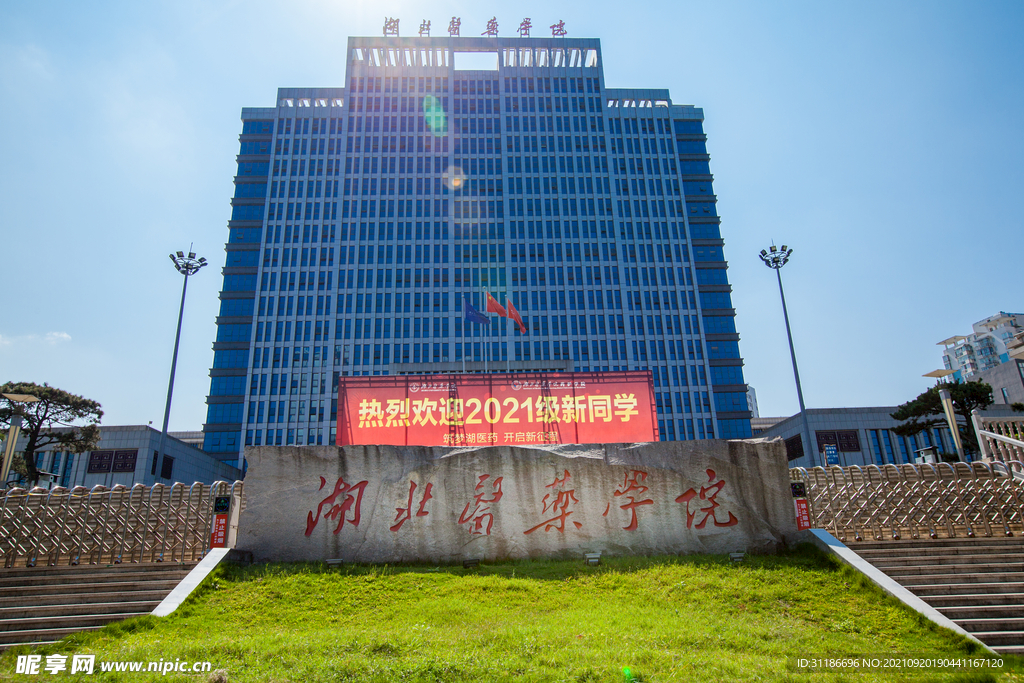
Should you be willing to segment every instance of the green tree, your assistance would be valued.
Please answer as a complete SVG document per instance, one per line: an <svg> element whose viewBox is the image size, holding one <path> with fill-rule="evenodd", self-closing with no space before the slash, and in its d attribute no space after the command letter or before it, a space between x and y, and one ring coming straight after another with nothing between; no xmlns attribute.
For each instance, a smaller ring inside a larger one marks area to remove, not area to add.
<svg viewBox="0 0 1024 683"><path fill-rule="evenodd" d="M94 449L100 438L99 422L103 414L100 403L57 388L28 382L9 382L0 386L0 394L25 394L37 397L39 401L30 403L16 402L0 396L0 424L6 429L14 415L20 414L23 419L21 436L28 441L23 454L25 477L31 485L38 481L38 472L35 465L35 454L45 446L56 445L62 450L79 453Z"/></svg>
<svg viewBox="0 0 1024 683"><path fill-rule="evenodd" d="M932 426L948 426L939 395L940 388L948 388L952 398L955 416L963 419L964 423L957 422L964 449L978 453L979 448L976 436L972 427L971 412L976 408L983 409L993 404L992 387L981 381L962 382L938 385L924 392L914 399L899 406L895 412L891 413L891 417L904 422L893 429L895 433L904 436L910 436Z"/></svg>

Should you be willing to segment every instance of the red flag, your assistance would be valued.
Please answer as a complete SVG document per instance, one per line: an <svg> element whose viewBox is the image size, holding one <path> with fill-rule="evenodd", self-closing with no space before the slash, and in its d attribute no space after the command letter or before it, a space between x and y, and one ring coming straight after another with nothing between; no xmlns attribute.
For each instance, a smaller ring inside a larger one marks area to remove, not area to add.
<svg viewBox="0 0 1024 683"><path fill-rule="evenodd" d="M526 334L527 330L519 313L509 298L507 300L507 307L508 317L517 323L522 334Z"/></svg>
<svg viewBox="0 0 1024 683"><path fill-rule="evenodd" d="M486 311L496 313L502 317L509 317L504 307L501 306L496 299L494 299L490 293L486 291Z"/></svg>

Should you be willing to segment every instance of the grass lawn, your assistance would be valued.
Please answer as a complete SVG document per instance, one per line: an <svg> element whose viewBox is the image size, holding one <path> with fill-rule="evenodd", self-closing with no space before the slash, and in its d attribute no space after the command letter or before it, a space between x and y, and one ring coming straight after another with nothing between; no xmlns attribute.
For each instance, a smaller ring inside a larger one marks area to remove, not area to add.
<svg viewBox="0 0 1024 683"><path fill-rule="evenodd" d="M162 620L146 616L73 637L37 653L96 654L98 661L202 660L226 671L229 681L517 682L732 681L1024 681L1024 665L1020 659L1004 657L1004 668L995 673L973 671L917 673L801 673L792 666L795 657L941 654L947 656L979 655L970 642L936 627L808 546L780 556L749 557L737 565L722 556L604 558L600 566L588 567L579 562L534 561L484 565L477 569L420 566L331 568L321 564L222 565L176 613ZM80 680L207 680L209 674L102 673L97 672ZM0 677L27 680L75 680L69 673L15 676L15 657L28 651L24 648L0 656Z"/></svg>

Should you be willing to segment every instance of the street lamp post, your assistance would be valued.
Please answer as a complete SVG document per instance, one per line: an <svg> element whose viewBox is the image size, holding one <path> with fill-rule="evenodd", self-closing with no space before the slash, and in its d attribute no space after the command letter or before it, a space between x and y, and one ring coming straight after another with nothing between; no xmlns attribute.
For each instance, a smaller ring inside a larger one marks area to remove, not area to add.
<svg viewBox="0 0 1024 683"><path fill-rule="evenodd" d="M159 455L165 455L164 449L168 430L169 417L180 337L184 305L187 288L188 277L196 273L207 264L207 260L201 257L197 259L195 253L190 250L187 255L180 251L169 255L175 267L184 277L178 320L168 387L159 450Z"/></svg>
<svg viewBox="0 0 1024 683"><path fill-rule="evenodd" d="M788 261L793 250L784 245L780 249L773 244L770 249L761 251L759 256L766 266L775 270L777 275L791 357L798 397L802 424L803 436L810 454L811 464L815 459L814 454L817 450L816 445L811 439L811 435L807 419L805 406L792 337L791 330L781 277L781 269Z"/></svg>

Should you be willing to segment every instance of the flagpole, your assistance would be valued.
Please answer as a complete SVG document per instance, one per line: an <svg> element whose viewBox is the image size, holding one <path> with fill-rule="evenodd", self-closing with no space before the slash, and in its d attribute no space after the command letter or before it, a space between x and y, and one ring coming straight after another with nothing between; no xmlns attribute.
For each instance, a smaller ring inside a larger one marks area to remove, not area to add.
<svg viewBox="0 0 1024 683"><path fill-rule="evenodd" d="M484 358L485 374L489 373L488 366L488 362L490 339L490 328L491 324L489 319L486 328L485 341L483 342L485 346L484 353ZM488 312L488 297L490 296L489 291L485 291L485 295L483 298L483 304L486 312Z"/></svg>
<svg viewBox="0 0 1024 683"><path fill-rule="evenodd" d="M462 373L466 375L466 346L465 341L466 337L465 333L468 321L466 317L466 299L464 294L463 321L463 350L462 354L463 358L462 363Z"/></svg>
<svg viewBox="0 0 1024 683"><path fill-rule="evenodd" d="M506 358L507 364L506 369L506 373L510 375L510 361L512 353L512 348L511 335L509 335L510 342L506 342L508 351ZM510 320L506 317L507 322Z"/></svg>

